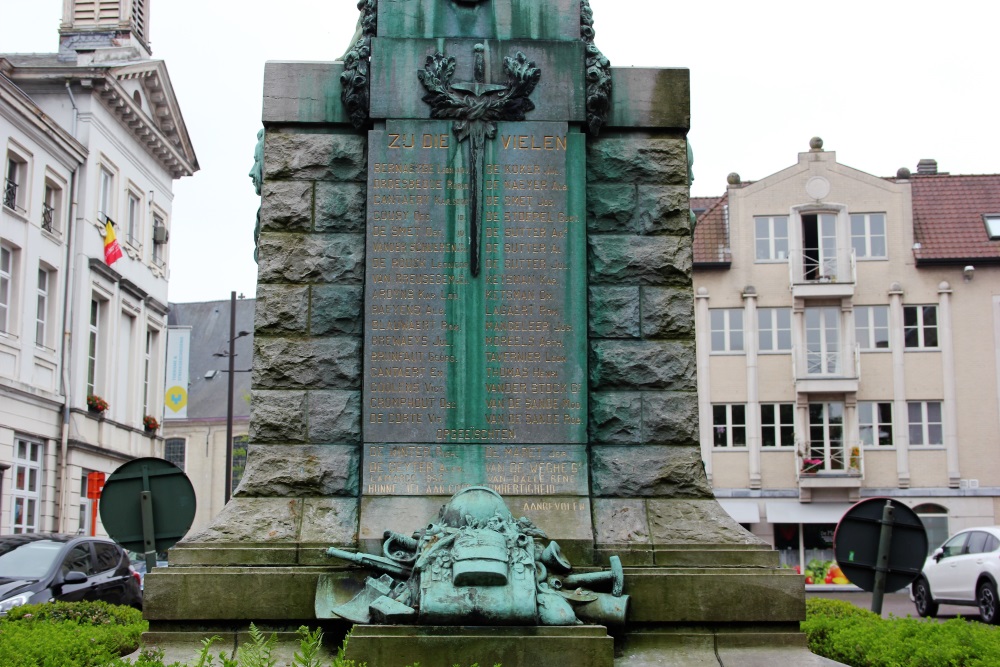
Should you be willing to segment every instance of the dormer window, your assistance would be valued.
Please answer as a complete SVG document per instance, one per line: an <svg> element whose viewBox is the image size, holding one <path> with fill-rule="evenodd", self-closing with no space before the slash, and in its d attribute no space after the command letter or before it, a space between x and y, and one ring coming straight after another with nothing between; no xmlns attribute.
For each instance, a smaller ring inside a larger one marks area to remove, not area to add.
<svg viewBox="0 0 1000 667"><path fill-rule="evenodd" d="M992 240L1000 239L1000 214L988 214L983 216L986 226L989 238Z"/></svg>

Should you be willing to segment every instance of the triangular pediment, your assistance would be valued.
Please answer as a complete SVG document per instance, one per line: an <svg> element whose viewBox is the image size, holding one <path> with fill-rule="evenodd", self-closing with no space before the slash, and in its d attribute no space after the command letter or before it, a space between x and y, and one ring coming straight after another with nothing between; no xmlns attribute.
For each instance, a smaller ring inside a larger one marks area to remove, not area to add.
<svg viewBox="0 0 1000 667"><path fill-rule="evenodd" d="M98 91L102 100L164 166L176 178L192 174L200 168L164 62L157 59L108 67L109 74ZM129 80L136 82L142 87L141 101L136 101L127 88Z"/></svg>

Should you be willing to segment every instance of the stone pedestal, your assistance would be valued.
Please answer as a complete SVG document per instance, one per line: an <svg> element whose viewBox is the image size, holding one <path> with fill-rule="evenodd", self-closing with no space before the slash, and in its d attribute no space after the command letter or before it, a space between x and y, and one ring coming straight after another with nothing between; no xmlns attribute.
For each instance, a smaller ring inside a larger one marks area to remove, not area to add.
<svg viewBox="0 0 1000 667"><path fill-rule="evenodd" d="M356 626L349 640L345 657L357 662L380 667L404 667L418 663L426 667L479 664L485 666L499 663L506 667L537 667L543 665L571 664L575 667L612 667L614 663L613 639L602 626L542 627L493 627L487 628L420 626Z"/></svg>

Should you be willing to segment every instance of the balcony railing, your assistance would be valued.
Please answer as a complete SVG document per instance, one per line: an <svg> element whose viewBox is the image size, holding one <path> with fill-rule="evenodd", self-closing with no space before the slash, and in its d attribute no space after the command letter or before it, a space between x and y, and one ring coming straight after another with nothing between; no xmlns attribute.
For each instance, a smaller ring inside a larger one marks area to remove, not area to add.
<svg viewBox="0 0 1000 667"><path fill-rule="evenodd" d="M795 380L824 378L829 379L858 379L860 375L860 353L857 345L851 345L839 350L834 351L812 350L799 348L792 350L793 368L793 376Z"/></svg>
<svg viewBox="0 0 1000 667"><path fill-rule="evenodd" d="M12 209L17 209L17 196L18 184L10 179L8 177L5 181L3 204L5 206Z"/></svg>
<svg viewBox="0 0 1000 667"><path fill-rule="evenodd" d="M789 253L789 271L790 283L793 288L798 285L852 284L856 283L856 258L853 248L849 250L840 250L833 256L821 256L820 250L816 248L808 248L803 250L794 250Z"/></svg>
<svg viewBox="0 0 1000 667"><path fill-rule="evenodd" d="M798 475L798 480L814 480L818 478L836 479L853 478L864 478L864 471L863 448L859 442L849 447L843 444L831 445L828 452L826 442L812 442L806 449L806 454L798 459L800 464Z"/></svg>
<svg viewBox="0 0 1000 667"><path fill-rule="evenodd" d="M46 231L52 232L53 228L54 208L47 204L43 204L41 227Z"/></svg>

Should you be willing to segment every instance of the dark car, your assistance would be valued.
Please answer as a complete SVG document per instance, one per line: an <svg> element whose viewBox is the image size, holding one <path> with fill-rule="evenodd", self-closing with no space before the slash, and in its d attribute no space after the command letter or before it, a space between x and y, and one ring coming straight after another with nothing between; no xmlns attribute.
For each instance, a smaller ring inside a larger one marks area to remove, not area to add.
<svg viewBox="0 0 1000 667"><path fill-rule="evenodd" d="M138 578L132 570L126 551L111 540L97 537L51 534L0 535L0 616L16 606L59 600L64 601L102 600L114 604L130 605L141 609L142 599Z"/></svg>

